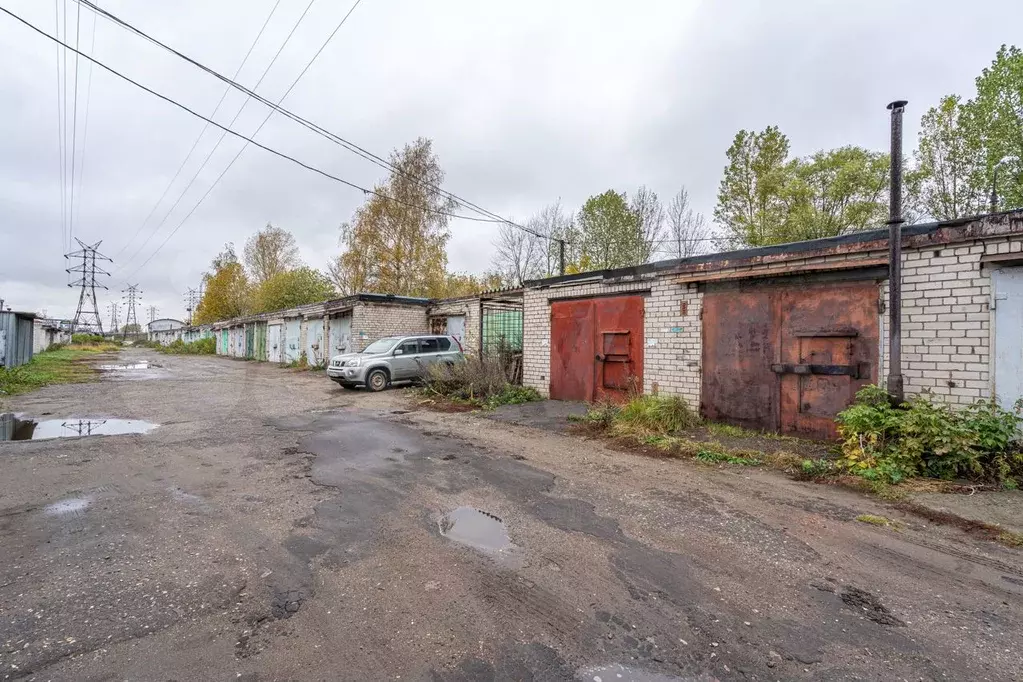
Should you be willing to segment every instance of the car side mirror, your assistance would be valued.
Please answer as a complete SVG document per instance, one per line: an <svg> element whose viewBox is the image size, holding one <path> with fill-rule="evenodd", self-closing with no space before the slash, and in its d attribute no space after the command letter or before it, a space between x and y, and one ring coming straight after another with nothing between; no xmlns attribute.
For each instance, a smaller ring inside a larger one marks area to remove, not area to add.
<svg viewBox="0 0 1023 682"><path fill-rule="evenodd" d="M393 355L396 356L401 355L405 352L401 349L397 349L393 351Z"/></svg>

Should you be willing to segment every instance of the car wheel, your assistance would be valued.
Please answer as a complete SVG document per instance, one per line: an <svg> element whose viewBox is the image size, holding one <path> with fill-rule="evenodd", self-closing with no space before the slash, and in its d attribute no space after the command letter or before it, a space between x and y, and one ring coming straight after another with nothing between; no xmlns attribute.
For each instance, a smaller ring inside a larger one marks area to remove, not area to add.
<svg viewBox="0 0 1023 682"><path fill-rule="evenodd" d="M375 369L369 373L366 379L366 385L368 389L374 392L378 392L386 388L389 382L386 372L381 369Z"/></svg>

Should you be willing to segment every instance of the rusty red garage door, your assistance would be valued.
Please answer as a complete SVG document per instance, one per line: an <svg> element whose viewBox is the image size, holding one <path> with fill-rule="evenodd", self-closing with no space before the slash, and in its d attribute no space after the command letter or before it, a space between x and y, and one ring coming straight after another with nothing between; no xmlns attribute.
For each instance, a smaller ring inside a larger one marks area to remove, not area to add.
<svg viewBox="0 0 1023 682"><path fill-rule="evenodd" d="M623 400L631 389L642 389L644 300L642 296L616 296L551 302L551 362L550 397L559 400Z"/></svg>
<svg viewBox="0 0 1023 682"><path fill-rule="evenodd" d="M803 279L796 283L745 282L739 285L709 285L705 292L703 308L703 365L702 412L708 419L725 421L760 430L773 430L819 438L835 437L834 415L849 405L858 389L876 380L878 348L878 282L872 278L851 281Z"/></svg>

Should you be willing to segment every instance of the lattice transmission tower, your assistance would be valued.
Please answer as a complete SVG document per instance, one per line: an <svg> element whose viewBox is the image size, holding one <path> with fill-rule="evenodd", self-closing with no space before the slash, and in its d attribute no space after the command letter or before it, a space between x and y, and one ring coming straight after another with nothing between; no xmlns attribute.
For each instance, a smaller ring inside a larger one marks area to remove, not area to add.
<svg viewBox="0 0 1023 682"><path fill-rule="evenodd" d="M129 285L126 290L123 290L126 308L126 314L125 323L122 329L122 337L127 338L129 327L136 336L141 330L137 320L136 311L136 305L141 299L142 292L137 284L135 285Z"/></svg>
<svg viewBox="0 0 1023 682"><path fill-rule="evenodd" d="M109 308L111 323L110 330L112 333L116 333L119 327L119 310L120 304L115 301L109 304Z"/></svg>
<svg viewBox="0 0 1023 682"><path fill-rule="evenodd" d="M75 238L81 249L65 255L66 260L81 259L81 263L67 269L67 272L79 274L79 278L69 283L68 287L80 287L79 303L72 324L71 333L84 332L103 334L103 328L96 297L96 288L107 290L109 288L97 282L97 276L110 276L110 273L97 266L97 261L111 262L113 260L97 252L102 240L92 245L87 245L79 239Z"/></svg>

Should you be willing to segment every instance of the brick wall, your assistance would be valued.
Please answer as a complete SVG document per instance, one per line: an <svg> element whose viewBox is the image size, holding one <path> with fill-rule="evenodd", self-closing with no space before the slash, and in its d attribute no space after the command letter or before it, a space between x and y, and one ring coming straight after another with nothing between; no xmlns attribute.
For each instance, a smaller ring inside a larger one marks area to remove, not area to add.
<svg viewBox="0 0 1023 682"><path fill-rule="evenodd" d="M994 312L991 308L991 266L981 266L983 256L1023 252L1023 236L1010 236L995 239L977 240L903 251L902 322L902 364L907 396L929 391L947 402L963 404L992 395L993 382L991 349ZM887 313L883 313L881 323L883 344L880 377L882 385L887 374L889 326ZM887 283L881 287L883 299L887 303Z"/></svg>
<svg viewBox="0 0 1023 682"><path fill-rule="evenodd" d="M480 312L480 298L475 298L451 301L444 301L431 306L429 310L429 318L445 318L452 315L465 315L465 331L462 341L463 348L466 353L475 354L479 352ZM429 329L428 323L425 328Z"/></svg>
<svg viewBox="0 0 1023 682"><path fill-rule="evenodd" d="M359 302L354 307L352 317L352 334L353 350L357 352L362 350L370 343L379 338L387 336L423 332L428 330L426 308L421 306L409 306Z"/></svg>

